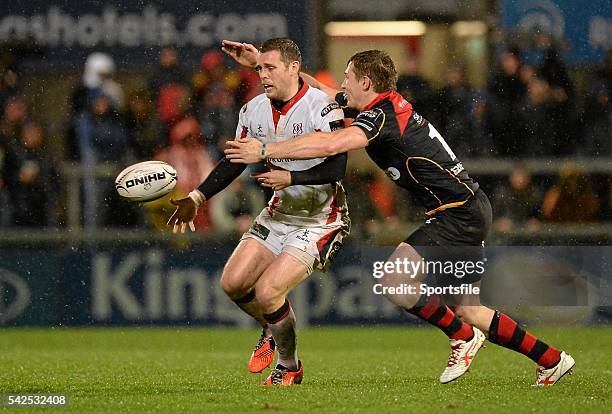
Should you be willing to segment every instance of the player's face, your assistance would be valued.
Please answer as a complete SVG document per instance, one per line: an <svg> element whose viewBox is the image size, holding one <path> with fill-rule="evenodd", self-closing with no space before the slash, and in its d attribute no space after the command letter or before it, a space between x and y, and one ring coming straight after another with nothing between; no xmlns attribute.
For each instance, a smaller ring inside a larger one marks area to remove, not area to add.
<svg viewBox="0 0 612 414"><path fill-rule="evenodd" d="M299 62L292 62L287 65L282 61L280 52L274 50L260 54L258 60L257 70L266 95L269 99L281 101L287 101L295 94L294 90L298 84Z"/></svg>
<svg viewBox="0 0 612 414"><path fill-rule="evenodd" d="M363 86L354 71L352 62L349 62L345 71L345 75L341 87L345 93L347 98L347 106L355 109L362 110L365 104L368 104L363 102Z"/></svg>

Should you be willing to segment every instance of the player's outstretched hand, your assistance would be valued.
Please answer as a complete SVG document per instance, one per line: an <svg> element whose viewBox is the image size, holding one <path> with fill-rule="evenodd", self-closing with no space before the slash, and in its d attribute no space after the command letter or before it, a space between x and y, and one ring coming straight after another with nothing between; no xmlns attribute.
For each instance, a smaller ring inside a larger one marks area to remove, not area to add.
<svg viewBox="0 0 612 414"><path fill-rule="evenodd" d="M167 226L172 228L173 233L177 234L180 224L180 229L181 233L185 233L187 224L193 233L195 230L194 221L198 208L195 202L189 197L181 199L178 200L170 199L171 204L175 205L176 209L168 221Z"/></svg>
<svg viewBox="0 0 612 414"><path fill-rule="evenodd" d="M227 141L227 147L224 151L227 159L234 163L252 164L262 161L262 143L254 138L239 138L233 141Z"/></svg>
<svg viewBox="0 0 612 414"><path fill-rule="evenodd" d="M262 186L271 188L275 191L281 190L291 185L291 175L289 171L285 170L273 170L268 172L251 175L251 177L256 178Z"/></svg>
<svg viewBox="0 0 612 414"><path fill-rule="evenodd" d="M233 58L238 63L243 66L254 68L257 64L257 58L259 54L258 49L254 45L247 43L243 43L227 40L223 40L221 50Z"/></svg>

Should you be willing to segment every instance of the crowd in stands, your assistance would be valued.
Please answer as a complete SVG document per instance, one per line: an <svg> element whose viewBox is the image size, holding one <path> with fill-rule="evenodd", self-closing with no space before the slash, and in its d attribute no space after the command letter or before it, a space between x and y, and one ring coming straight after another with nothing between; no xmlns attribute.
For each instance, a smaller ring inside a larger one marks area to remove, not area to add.
<svg viewBox="0 0 612 414"><path fill-rule="evenodd" d="M66 206L60 166L67 161L88 167L113 162L120 169L132 162L154 159L170 162L178 171L179 183L170 197L183 197L206 177L221 157L226 140L234 138L239 107L261 91L257 74L253 70L237 67L216 49L203 54L198 68L183 67L178 50L168 46L160 51L158 63L147 69L147 82L138 89L127 91L116 81L116 65L111 56L97 52L87 56L81 78L69 97L71 114L66 114L65 153L59 160L46 150L46 128L32 111L21 86L24 80L13 55L6 49L0 55L0 227L65 227ZM479 89L467 83L465 69L460 65L449 66L443 87L436 89L424 78L417 57L411 55L398 65L401 72L397 88L421 114L433 122L460 158L503 157L519 161L515 170L507 177L480 178L493 201L496 230L503 232L520 226L535 229L545 222L586 222L610 219L610 175L595 180L569 164L554 177L534 177L519 162L525 158L584 157L610 157L612 140L610 102L612 90L612 53L606 53L602 67L589 77L584 94L578 95L559 52L551 44L545 45L539 64L524 64L520 49L506 47L492 70L486 88ZM395 228L397 222L418 218L408 196L396 190L391 182L370 170L349 170L345 179L349 193L356 234L366 237ZM125 203L116 196L112 179L97 175L94 168L84 168L80 191L82 227L86 230L117 226L163 227L173 208L165 199L140 206ZM201 210L196 223L198 231L238 235L245 231L270 195L249 178L248 171Z"/></svg>

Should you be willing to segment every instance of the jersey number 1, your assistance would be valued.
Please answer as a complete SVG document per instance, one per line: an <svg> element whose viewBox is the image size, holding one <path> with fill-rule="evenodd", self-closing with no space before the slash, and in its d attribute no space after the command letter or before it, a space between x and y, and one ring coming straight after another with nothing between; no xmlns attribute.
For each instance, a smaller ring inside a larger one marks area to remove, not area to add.
<svg viewBox="0 0 612 414"><path fill-rule="evenodd" d="M431 123L428 124L429 128L429 137L433 139L436 137L453 161L457 158L453 152L444 139L441 135Z"/></svg>

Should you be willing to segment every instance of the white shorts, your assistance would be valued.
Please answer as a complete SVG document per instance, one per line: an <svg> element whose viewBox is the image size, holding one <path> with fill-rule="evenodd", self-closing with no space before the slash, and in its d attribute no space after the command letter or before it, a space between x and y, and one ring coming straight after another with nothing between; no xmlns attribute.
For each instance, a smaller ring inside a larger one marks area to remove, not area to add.
<svg viewBox="0 0 612 414"><path fill-rule="evenodd" d="M301 262L305 264L310 273L314 269L326 271L342 246L344 238L350 233L350 222L347 217L342 220L341 218L330 224L320 224L309 226L288 224L274 219L270 216L266 207L258 216L249 230L240 239L253 238L262 244L277 256L284 252L293 256Z"/></svg>

